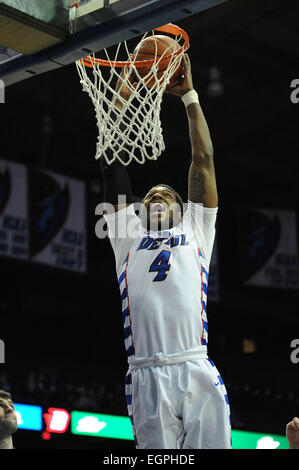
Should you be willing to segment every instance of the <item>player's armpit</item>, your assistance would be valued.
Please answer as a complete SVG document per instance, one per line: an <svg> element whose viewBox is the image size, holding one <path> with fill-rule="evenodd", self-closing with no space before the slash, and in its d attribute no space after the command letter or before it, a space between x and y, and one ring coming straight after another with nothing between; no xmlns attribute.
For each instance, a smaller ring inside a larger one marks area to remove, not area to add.
<svg viewBox="0 0 299 470"><path fill-rule="evenodd" d="M218 206L218 197L216 181L213 158L207 155L202 157L202 159L198 162L193 161L191 165L189 170L188 189L188 199L193 202L198 203L202 203L204 207L214 208Z"/></svg>

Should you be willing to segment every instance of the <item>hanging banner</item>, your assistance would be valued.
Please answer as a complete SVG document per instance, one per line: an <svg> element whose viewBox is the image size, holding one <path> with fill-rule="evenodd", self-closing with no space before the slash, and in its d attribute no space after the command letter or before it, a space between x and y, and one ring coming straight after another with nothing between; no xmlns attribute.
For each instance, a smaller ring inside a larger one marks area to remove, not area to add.
<svg viewBox="0 0 299 470"><path fill-rule="evenodd" d="M241 219L240 232L241 262L243 277L246 285L288 289L299 289L299 269L297 239L297 231L296 212L287 210L255 209L251 209L242 212Z"/></svg>
<svg viewBox="0 0 299 470"><path fill-rule="evenodd" d="M47 171L30 169L29 190L30 241L30 253L32 261L78 272L86 272L86 240L85 217L85 186L83 182Z"/></svg>
<svg viewBox="0 0 299 470"><path fill-rule="evenodd" d="M0 160L0 255L21 259L28 260L28 226L27 203L27 171L25 166L7 161Z"/></svg>

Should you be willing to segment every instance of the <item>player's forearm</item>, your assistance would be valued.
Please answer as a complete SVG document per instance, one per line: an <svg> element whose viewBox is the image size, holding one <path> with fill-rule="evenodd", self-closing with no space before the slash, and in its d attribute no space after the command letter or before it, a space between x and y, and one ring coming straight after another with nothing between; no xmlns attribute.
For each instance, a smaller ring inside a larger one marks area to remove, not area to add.
<svg viewBox="0 0 299 470"><path fill-rule="evenodd" d="M213 146L208 126L203 112L199 103L192 103L186 108L189 126L189 133L191 145L192 153L192 160L194 164L199 165L204 164L207 159L213 159Z"/></svg>

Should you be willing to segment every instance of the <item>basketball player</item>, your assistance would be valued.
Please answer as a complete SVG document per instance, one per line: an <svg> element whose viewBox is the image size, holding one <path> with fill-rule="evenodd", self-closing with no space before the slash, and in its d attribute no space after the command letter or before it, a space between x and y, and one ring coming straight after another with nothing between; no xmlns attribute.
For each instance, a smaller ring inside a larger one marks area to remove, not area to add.
<svg viewBox="0 0 299 470"><path fill-rule="evenodd" d="M6 392L7 391L0 390L0 449L13 449L13 445L12 436L17 430L17 418L14 410L14 406L11 397L10 393Z"/></svg>
<svg viewBox="0 0 299 470"><path fill-rule="evenodd" d="M110 241L115 254L116 268L122 302L122 314L129 367L126 377L126 399L135 437L136 447L142 449L202 449L231 448L230 410L226 390L222 379L214 364L207 356L207 341L208 327L206 314L208 273L214 239L218 200L213 159L213 149L209 130L195 91L193 87L189 57L186 53L183 57L184 72L181 81L168 92L181 98L185 106L188 120L192 157L188 181L188 208L184 211L182 199L172 187L162 183L151 188L143 198L144 210L139 218L135 213L131 188L125 168L120 164L103 167L104 201L115 205L115 212L105 215ZM118 236L129 226L135 225L135 236ZM129 205L117 205L117 194L126 194ZM123 97L128 98L128 90L124 85L118 88Z"/></svg>

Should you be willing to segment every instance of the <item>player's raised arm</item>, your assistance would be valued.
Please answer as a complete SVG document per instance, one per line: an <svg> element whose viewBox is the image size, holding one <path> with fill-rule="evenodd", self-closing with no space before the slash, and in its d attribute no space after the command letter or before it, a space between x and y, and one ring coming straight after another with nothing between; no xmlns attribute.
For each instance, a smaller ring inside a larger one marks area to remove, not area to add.
<svg viewBox="0 0 299 470"><path fill-rule="evenodd" d="M183 59L184 77L181 83L166 92L181 97L186 107L189 126L189 132L192 155L192 162L189 170L188 189L188 199L196 203L203 203L204 206L214 208L218 206L218 198L215 174L213 158L213 147L208 126L199 102L197 94L193 88L193 84L191 72L191 65L188 55L184 54Z"/></svg>

